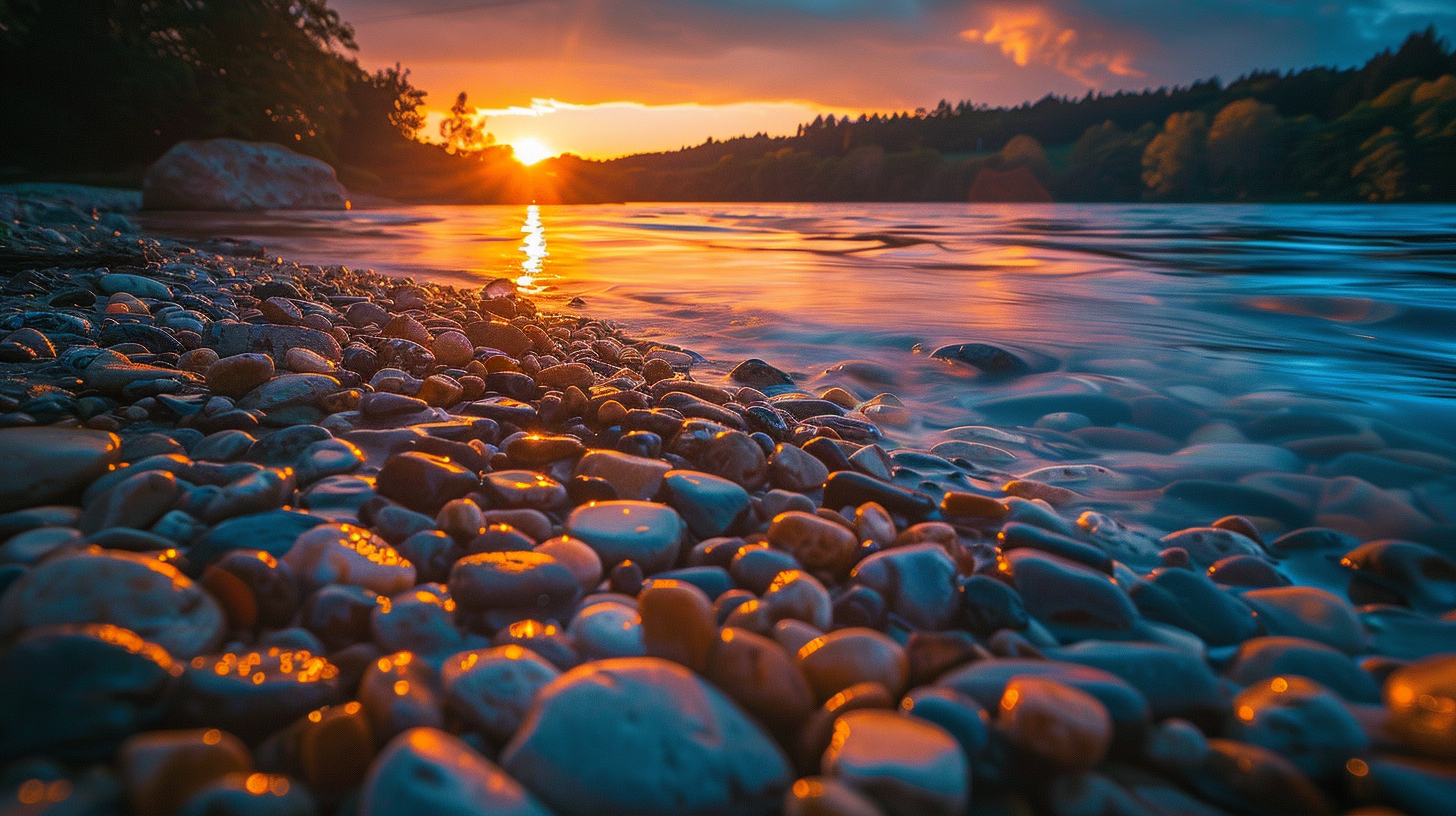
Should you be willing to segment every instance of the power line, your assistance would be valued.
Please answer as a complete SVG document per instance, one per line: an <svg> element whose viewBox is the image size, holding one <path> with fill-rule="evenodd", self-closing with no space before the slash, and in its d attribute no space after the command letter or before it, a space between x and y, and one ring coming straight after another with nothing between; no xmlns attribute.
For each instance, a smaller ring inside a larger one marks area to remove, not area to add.
<svg viewBox="0 0 1456 816"><path fill-rule="evenodd" d="M491 2L479 2L447 8L403 13L378 17L357 21L357 24L362 24L436 16L537 2L539 0L495 0Z"/></svg>

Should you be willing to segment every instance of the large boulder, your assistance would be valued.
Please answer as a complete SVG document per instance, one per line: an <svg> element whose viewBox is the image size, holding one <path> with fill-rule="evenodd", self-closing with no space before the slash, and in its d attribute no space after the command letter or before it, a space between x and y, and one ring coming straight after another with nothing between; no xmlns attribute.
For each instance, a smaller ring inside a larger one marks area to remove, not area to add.
<svg viewBox="0 0 1456 816"><path fill-rule="evenodd" d="M319 160L297 154L280 145L227 139L180 142L155 162L147 171L143 180L143 204L146 209L177 210L344 209L348 207L347 192L337 179L333 168Z"/></svg>

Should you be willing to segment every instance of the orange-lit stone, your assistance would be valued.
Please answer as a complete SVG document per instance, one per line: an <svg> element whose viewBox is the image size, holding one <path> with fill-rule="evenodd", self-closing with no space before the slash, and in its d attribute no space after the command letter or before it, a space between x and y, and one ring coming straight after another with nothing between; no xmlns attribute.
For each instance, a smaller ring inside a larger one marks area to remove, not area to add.
<svg viewBox="0 0 1456 816"><path fill-rule="evenodd" d="M963 751L954 738L941 727L927 721L884 710L866 709L845 713L835 722L830 744L822 759L824 775L837 778L874 799L888 816L953 816L962 812L969 796L969 766Z"/></svg>
<svg viewBox="0 0 1456 816"><path fill-rule="evenodd" d="M248 773L252 771L252 759L245 745L236 736L216 729L147 732L129 738L120 748L119 759L126 796L134 813L170 816L195 792L213 781L230 773Z"/></svg>
<svg viewBox="0 0 1456 816"><path fill-rule="evenodd" d="M1079 769L1090 768L1102 759L1110 745L1112 736L1112 722L1105 705L1088 693L1044 677L1019 675L1008 683L1001 697L997 723L1012 742L1064 768Z"/></svg>
<svg viewBox="0 0 1456 816"><path fill-rule="evenodd" d="M850 627L832 632L803 646L797 654L797 663L820 700L826 700L842 690L857 683L870 682L880 683L896 697L904 693L908 678L908 661L903 647L879 631L861 627Z"/></svg>

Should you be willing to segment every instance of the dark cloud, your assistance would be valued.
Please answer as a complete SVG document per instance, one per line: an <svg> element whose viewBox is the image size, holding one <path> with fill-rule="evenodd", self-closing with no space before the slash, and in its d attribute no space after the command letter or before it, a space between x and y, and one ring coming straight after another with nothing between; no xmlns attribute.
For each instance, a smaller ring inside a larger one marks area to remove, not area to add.
<svg viewBox="0 0 1456 816"><path fill-rule="evenodd" d="M437 97L464 88L481 104L498 108L542 96L583 103L625 100L654 103L793 99L831 106L870 109L913 108L947 98L1007 104L1045 95L1178 84L1215 74L1228 79L1253 68L1293 68L1313 64L1354 65L1428 23L1456 33L1456 5L1447 0L1208 0L1194 4L1167 0L694 0L519 0L450 13L436 12L468 5L460 0L334 0L346 19L356 21L366 64L405 63Z"/></svg>

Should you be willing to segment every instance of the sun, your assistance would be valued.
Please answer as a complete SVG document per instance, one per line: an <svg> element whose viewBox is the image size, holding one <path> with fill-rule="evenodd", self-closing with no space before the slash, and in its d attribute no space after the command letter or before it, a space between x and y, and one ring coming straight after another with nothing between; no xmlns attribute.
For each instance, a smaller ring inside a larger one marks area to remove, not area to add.
<svg viewBox="0 0 1456 816"><path fill-rule="evenodd" d="M534 137L527 137L511 143L515 159L525 165L532 165L555 154L550 147Z"/></svg>

